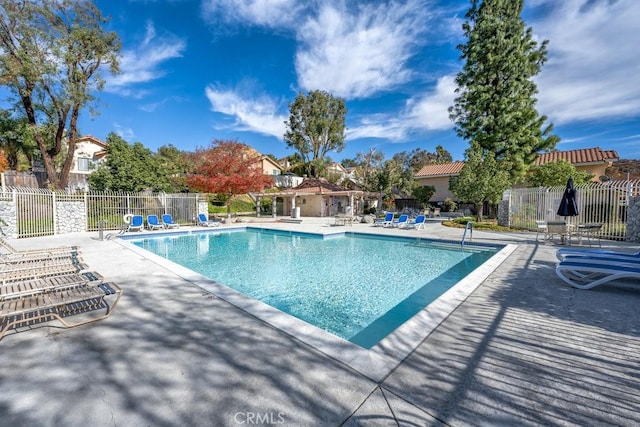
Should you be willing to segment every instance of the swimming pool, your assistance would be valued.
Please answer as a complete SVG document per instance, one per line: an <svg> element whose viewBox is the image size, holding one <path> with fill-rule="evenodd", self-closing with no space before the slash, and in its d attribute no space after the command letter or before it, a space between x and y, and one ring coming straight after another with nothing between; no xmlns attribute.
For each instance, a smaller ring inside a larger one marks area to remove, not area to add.
<svg viewBox="0 0 640 427"><path fill-rule="evenodd" d="M331 235L321 235L252 228L183 234L132 239L133 244L203 275L364 348L370 348L494 255L500 248L477 246L461 248L459 244L447 243L417 238L392 237L360 233L342 233Z"/></svg>

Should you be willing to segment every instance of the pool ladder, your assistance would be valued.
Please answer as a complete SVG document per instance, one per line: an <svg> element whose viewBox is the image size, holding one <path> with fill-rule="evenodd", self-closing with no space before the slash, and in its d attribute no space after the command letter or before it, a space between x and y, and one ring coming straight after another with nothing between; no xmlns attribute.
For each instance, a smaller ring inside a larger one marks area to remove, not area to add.
<svg viewBox="0 0 640 427"><path fill-rule="evenodd" d="M462 247L464 245L467 233L468 230L469 232L469 238L470 242L472 240L473 228L473 223L470 221L468 221L465 227L465 229L460 243Z"/></svg>

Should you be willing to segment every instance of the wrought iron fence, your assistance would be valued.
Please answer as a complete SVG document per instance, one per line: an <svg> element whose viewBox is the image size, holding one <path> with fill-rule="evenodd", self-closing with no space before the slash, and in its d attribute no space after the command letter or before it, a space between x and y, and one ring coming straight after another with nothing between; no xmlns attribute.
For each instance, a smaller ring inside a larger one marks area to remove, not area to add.
<svg viewBox="0 0 640 427"><path fill-rule="evenodd" d="M630 197L640 195L640 180L610 181L603 183L592 183L575 185L579 216L572 218L565 218L569 222L577 224L603 224L598 234L603 238L618 240L623 240L626 236L627 208ZM509 200L510 212L510 227L518 229L536 230L535 220L555 221L565 219L556 215L565 187L560 187L510 189L504 195Z"/></svg>
<svg viewBox="0 0 640 427"><path fill-rule="evenodd" d="M56 192L44 189L17 187L4 187L0 193L0 213L5 226L10 228L17 237L31 237L49 235L72 231L97 231L102 223L104 229L117 229L124 225L124 214L137 214L145 216L152 214L160 215L171 214L174 221L180 224L194 224L198 213L198 203L207 199L205 195L190 193L179 194L149 193L81 192L76 193Z"/></svg>

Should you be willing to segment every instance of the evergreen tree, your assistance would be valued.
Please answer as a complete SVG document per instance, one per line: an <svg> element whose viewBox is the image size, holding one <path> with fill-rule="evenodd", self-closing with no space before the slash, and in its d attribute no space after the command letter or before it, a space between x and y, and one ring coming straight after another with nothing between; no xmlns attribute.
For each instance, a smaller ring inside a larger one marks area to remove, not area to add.
<svg viewBox="0 0 640 427"><path fill-rule="evenodd" d="M319 177L318 172L322 169L324 158L328 151L340 152L344 147L345 116L347 112L344 100L340 98L336 98L324 91L312 91L306 96L300 93L290 105L290 117L286 123L287 129L284 135L284 140L289 147L296 149L305 162L309 175Z"/></svg>
<svg viewBox="0 0 640 427"><path fill-rule="evenodd" d="M483 202L497 203L500 199L504 189L508 188L509 177L508 172L500 168L499 162L497 162L493 153L482 148L478 143L472 142L471 146L465 151L465 164L461 171L459 176L451 179L450 184L450 188L454 195L460 200L466 202L474 203L476 206L478 221L482 221Z"/></svg>
<svg viewBox="0 0 640 427"><path fill-rule="evenodd" d="M533 39L532 28L526 28L521 16L523 0L472 0L463 27L467 42L458 48L465 63L463 69L456 77L457 86L455 103L449 110L451 119L455 122L456 133L462 138L477 144L483 151L481 158L494 158L500 169L509 172L509 185L522 180L539 151L553 148L560 138L552 134L553 124L544 125L548 117L539 115L535 108L537 88L532 79L538 74L547 58L547 40L539 44Z"/></svg>

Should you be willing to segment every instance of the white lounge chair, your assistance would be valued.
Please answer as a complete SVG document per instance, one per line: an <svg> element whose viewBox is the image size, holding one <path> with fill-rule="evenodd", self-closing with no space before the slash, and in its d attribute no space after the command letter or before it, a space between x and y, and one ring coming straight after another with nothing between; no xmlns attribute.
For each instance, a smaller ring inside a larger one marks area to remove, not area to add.
<svg viewBox="0 0 640 427"><path fill-rule="evenodd" d="M627 253L607 250L585 249L564 248L557 251L556 256L558 260L563 261L567 256L574 257L611 257L623 259L640 260L640 252L631 253Z"/></svg>
<svg viewBox="0 0 640 427"><path fill-rule="evenodd" d="M635 261L631 262L610 261L605 259L587 258L572 258L558 263L556 269L556 273L560 279L572 286L581 289L589 289L619 279L636 279L640 285L640 262Z"/></svg>
<svg viewBox="0 0 640 427"><path fill-rule="evenodd" d="M165 228L179 228L179 224L173 221L171 214L163 214L162 217L162 224L163 224Z"/></svg>
<svg viewBox="0 0 640 427"><path fill-rule="evenodd" d="M220 225L220 221L210 221L204 213L200 213L198 216L198 220L197 224L200 226L211 227L216 227Z"/></svg>
<svg viewBox="0 0 640 427"><path fill-rule="evenodd" d="M406 226L406 225L408 221L408 215L404 214L403 214L399 216L399 218L391 223L391 226L400 228Z"/></svg>
<svg viewBox="0 0 640 427"><path fill-rule="evenodd" d="M408 229L420 229L424 226L425 220L426 220L425 215L418 215L413 221L409 221L406 225L407 230Z"/></svg>
<svg viewBox="0 0 640 427"><path fill-rule="evenodd" d="M147 216L147 227L149 230L162 229L165 227L160 223L157 215L153 214Z"/></svg>
<svg viewBox="0 0 640 427"><path fill-rule="evenodd" d="M382 226L384 227L389 226L393 223L394 213L390 212L388 212L387 214L386 212L384 219L379 219L375 221L373 225L376 226Z"/></svg>

